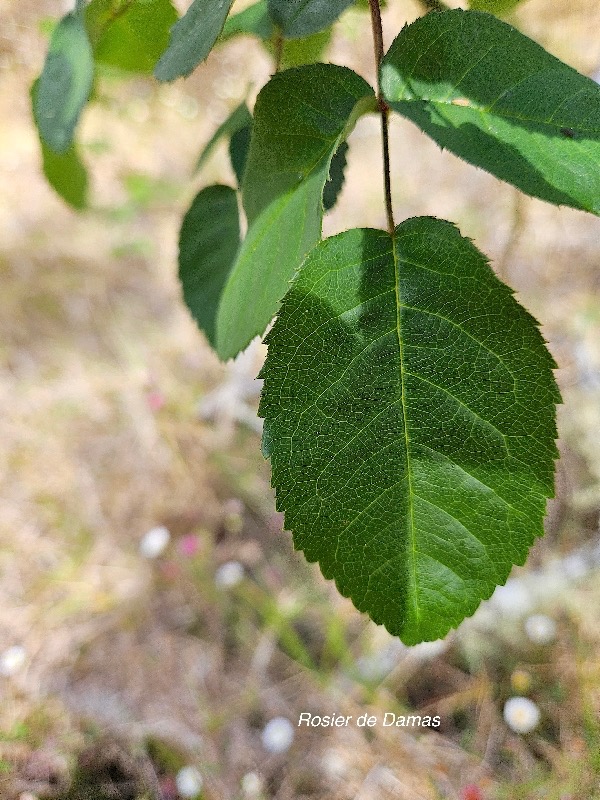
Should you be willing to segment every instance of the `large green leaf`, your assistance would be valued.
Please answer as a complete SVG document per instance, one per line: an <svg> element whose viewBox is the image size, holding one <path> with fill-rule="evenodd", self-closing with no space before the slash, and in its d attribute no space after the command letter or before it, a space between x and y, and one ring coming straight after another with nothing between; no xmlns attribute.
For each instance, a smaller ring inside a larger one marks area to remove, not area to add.
<svg viewBox="0 0 600 800"><path fill-rule="evenodd" d="M42 73L37 82L33 105L35 121L42 139L49 148L57 153L64 153L70 147L80 114L88 99L92 86L94 69L92 51L81 13L73 13L64 17L54 30Z"/></svg>
<svg viewBox="0 0 600 800"><path fill-rule="evenodd" d="M172 28L169 47L160 59L155 70L155 75L158 80L169 81L188 75L208 56L222 30L234 0L194 0L186 13Z"/></svg>
<svg viewBox="0 0 600 800"><path fill-rule="evenodd" d="M283 33L286 38L299 38L308 36L329 27L354 0L268 0L268 7L270 16Z"/></svg>
<svg viewBox="0 0 600 800"><path fill-rule="evenodd" d="M179 274L185 301L196 321L214 347L215 341L215 322L219 299L235 259L240 242L239 215L236 192L228 186L214 185L201 190L195 198L183 221L179 241Z"/></svg>
<svg viewBox="0 0 600 800"><path fill-rule="evenodd" d="M323 212L322 195L333 154L361 114L377 108L373 90L363 79L347 68L332 65L316 64L289 70L275 75L260 93L255 106L253 131L244 178L243 199L249 225L248 233L223 294L217 320L217 351L222 359L233 357L256 336L264 332L288 287L288 282L308 252L320 238Z"/></svg>
<svg viewBox="0 0 600 800"><path fill-rule="evenodd" d="M382 64L382 85L386 97L394 109L414 122L442 146L527 193L556 204L563 204L600 214L600 86L561 62L535 43L499 19L481 12L457 10L427 15L401 31Z"/></svg>
<svg viewBox="0 0 600 800"><path fill-rule="evenodd" d="M133 73L151 74L158 60L169 43L169 31L179 16L170 0L136 0L132 2L125 0L92 0L86 10L86 23L94 49L95 60L103 64Z"/></svg>
<svg viewBox="0 0 600 800"><path fill-rule="evenodd" d="M554 407L559 398L552 371L554 365L533 318L514 299L510 290L496 278L483 255L449 223L431 218L415 218L398 226L394 239L381 230L351 230L320 243L308 257L284 300L275 325L267 337L268 357L261 375L265 382L259 413L265 418L264 451L270 456L278 508L285 511L285 526L293 532L295 545L362 610L408 644L442 637L506 579L513 564L522 564L535 537L542 534L546 499L552 495L556 432Z"/></svg>

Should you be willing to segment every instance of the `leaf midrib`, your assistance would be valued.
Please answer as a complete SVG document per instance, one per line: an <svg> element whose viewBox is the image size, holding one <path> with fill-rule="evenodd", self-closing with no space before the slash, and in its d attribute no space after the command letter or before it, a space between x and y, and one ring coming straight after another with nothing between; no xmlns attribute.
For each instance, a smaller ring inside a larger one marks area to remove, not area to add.
<svg viewBox="0 0 600 800"><path fill-rule="evenodd" d="M412 482L412 475L410 459L410 445L406 404L404 355L401 314L402 302L400 291L400 278L399 261L396 246L395 231L391 236L394 267L396 313L396 328L399 350L399 370L401 394L400 400L402 409L404 429L409 512L410 564L410 581L412 585L412 591L416 626L420 628L420 612L418 598L416 559L417 552L416 529L414 515L414 492Z"/></svg>

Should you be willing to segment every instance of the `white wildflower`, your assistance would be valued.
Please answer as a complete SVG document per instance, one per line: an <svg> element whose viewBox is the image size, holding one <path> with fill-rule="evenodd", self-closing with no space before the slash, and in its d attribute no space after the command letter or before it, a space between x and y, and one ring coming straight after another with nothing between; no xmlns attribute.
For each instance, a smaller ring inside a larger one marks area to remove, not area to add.
<svg viewBox="0 0 600 800"><path fill-rule="evenodd" d="M250 798L258 797L262 791L263 785L261 778L256 772L249 772L242 778L241 785L244 796Z"/></svg>
<svg viewBox="0 0 600 800"><path fill-rule="evenodd" d="M165 526L158 526L149 530L142 538L139 545L139 550L142 556L148 559L155 559L163 553L170 541L170 532Z"/></svg>
<svg viewBox="0 0 600 800"><path fill-rule="evenodd" d="M536 728L540 720L540 711L537 705L531 700L525 697L512 697L505 704L503 713L504 719L509 728L515 732L523 734L528 733Z"/></svg>
<svg viewBox="0 0 600 800"><path fill-rule="evenodd" d="M555 621L545 614L536 614L528 617L525 621L525 631L527 636L533 643L541 645L549 644L556 639L557 627Z"/></svg>
<svg viewBox="0 0 600 800"><path fill-rule="evenodd" d="M7 677L15 675L21 668L24 664L26 659L26 652L24 648L18 645L14 645L3 652L0 656L0 674Z"/></svg>
<svg viewBox="0 0 600 800"><path fill-rule="evenodd" d="M282 753L288 750L292 743L295 735L294 729L290 721L283 717L278 717L269 721L263 730L261 737L263 745L268 752L275 754Z"/></svg>
<svg viewBox="0 0 600 800"><path fill-rule="evenodd" d="M178 793L184 798L196 798L199 794L203 785L203 779L198 769L192 766L187 766L180 769L176 776L176 785Z"/></svg>
<svg viewBox="0 0 600 800"><path fill-rule="evenodd" d="M231 588L240 583L244 575L244 569L241 563L234 561L229 561L220 566L216 571L215 576L215 583L218 588Z"/></svg>

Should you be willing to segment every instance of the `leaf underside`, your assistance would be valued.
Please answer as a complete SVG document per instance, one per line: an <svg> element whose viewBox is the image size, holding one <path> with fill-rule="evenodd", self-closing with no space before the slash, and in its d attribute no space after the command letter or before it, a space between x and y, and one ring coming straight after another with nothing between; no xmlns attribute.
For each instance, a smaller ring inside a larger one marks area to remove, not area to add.
<svg viewBox="0 0 600 800"><path fill-rule="evenodd" d="M536 43L495 17L480 12L456 10L426 15L401 31L384 59L381 72L383 94L394 109L415 123L441 146L531 195L555 204L562 204L600 214L600 86L552 56Z"/></svg>
<svg viewBox="0 0 600 800"><path fill-rule="evenodd" d="M333 65L317 64L291 69L275 75L259 94L254 110L254 123L243 183L243 201L249 225L248 232L223 292L217 317L217 352L223 360L233 357L248 345L255 336L262 334L275 314L290 280L308 252L320 240L323 212L322 195L333 154L361 114L375 109L374 91L365 81L349 69Z"/></svg>
<svg viewBox="0 0 600 800"><path fill-rule="evenodd" d="M42 73L37 81L32 95L35 121L41 138L50 149L57 153L65 153L72 144L74 133L80 114L88 99L92 85L94 68L92 50L81 14L69 14L62 19L54 31Z"/></svg>
<svg viewBox="0 0 600 800"><path fill-rule="evenodd" d="M182 223L179 240L179 275L185 301L198 325L214 347L215 341L215 322L219 299L234 262L240 242L239 215L236 191L228 186L214 185L201 190L195 198Z"/></svg>
<svg viewBox="0 0 600 800"><path fill-rule="evenodd" d="M330 26L354 0L268 0L268 8L270 16L283 33L286 38L299 38L309 36Z"/></svg>
<svg viewBox="0 0 600 800"><path fill-rule="evenodd" d="M522 564L535 537L542 534L546 499L552 496L555 448L555 403L560 401L552 371L554 365L535 322L494 275L482 254L450 224L433 218L415 218L398 226L394 239L380 230L351 230L323 242L311 252L284 300L268 339L269 353L261 376L265 380L259 414L265 418L263 448L271 460L278 509L285 511L285 527L293 532L294 543L362 611L408 644L441 638L505 581L513 564Z"/></svg>
<svg viewBox="0 0 600 800"><path fill-rule="evenodd" d="M189 75L209 54L223 28L234 0L195 0L186 13L172 28L169 46L160 59L154 71L155 77L161 81L169 81Z"/></svg>

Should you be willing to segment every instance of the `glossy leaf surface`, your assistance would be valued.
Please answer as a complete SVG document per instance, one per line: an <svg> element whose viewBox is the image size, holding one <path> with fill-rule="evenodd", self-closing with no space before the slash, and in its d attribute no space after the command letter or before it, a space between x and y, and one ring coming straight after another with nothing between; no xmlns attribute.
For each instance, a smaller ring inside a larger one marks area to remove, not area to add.
<svg viewBox="0 0 600 800"><path fill-rule="evenodd" d="M37 81L33 99L33 105L35 121L42 139L48 147L56 153L63 153L68 150L73 140L74 133L80 114L88 99L92 85L94 69L92 50L81 14L75 13L66 16L59 22L52 35L48 52L42 73Z"/></svg>
<svg viewBox="0 0 600 800"><path fill-rule="evenodd" d="M553 492L555 445L555 404L559 398L552 371L554 365L535 322L495 276L481 253L450 224L433 218L415 218L398 226L394 239L381 230L350 230L320 244L310 253L284 300L268 339L269 353L261 376L265 381L259 413L265 418L263 449L270 456L278 509L285 511L285 527L293 532L294 543L361 610L408 644L443 637L506 580L513 564L522 564L534 539L542 534L546 500Z"/></svg>
<svg viewBox="0 0 600 800"><path fill-rule="evenodd" d="M219 300L233 264L240 244L239 213L236 192L228 186L212 185L200 191L184 218L179 239L179 275L185 301L198 325L214 347L215 341L215 321Z"/></svg>
<svg viewBox="0 0 600 800"><path fill-rule="evenodd" d="M169 81L188 75L208 56L223 28L233 0L194 0L186 13L172 28L169 47L161 57L155 69L155 75L158 80Z"/></svg>
<svg viewBox="0 0 600 800"><path fill-rule="evenodd" d="M529 194L555 204L562 204L600 214L600 86L549 54L537 44L497 18L481 12L456 11L429 14L401 31L382 64L382 83L385 96L394 109L414 122L440 145Z"/></svg>
<svg viewBox="0 0 600 800"><path fill-rule="evenodd" d="M349 69L332 65L317 64L285 71L274 76L261 92L255 105L253 130L244 179L243 198L249 225L249 230L223 294L217 322L217 351L222 359L233 357L256 336L263 333L277 310L279 302L287 290L289 281L307 253L320 238L323 212L322 195L332 156L359 116L375 108L374 92L365 81Z"/></svg>

